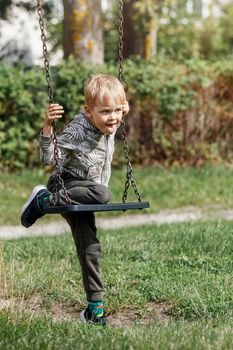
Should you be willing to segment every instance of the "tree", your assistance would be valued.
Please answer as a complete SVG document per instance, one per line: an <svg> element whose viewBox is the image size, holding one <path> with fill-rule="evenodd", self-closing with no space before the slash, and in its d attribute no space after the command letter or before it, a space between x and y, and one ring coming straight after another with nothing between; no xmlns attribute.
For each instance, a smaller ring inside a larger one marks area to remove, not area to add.
<svg viewBox="0 0 233 350"><path fill-rule="evenodd" d="M193 0L192 10L188 10L187 4L187 0L165 0L160 19L160 26L158 36L159 37L158 44L158 49L166 55L171 57L174 59L180 59L193 57L198 55L197 33L198 29L196 25L201 23L200 13L201 9L199 4L197 0Z"/></svg>
<svg viewBox="0 0 233 350"><path fill-rule="evenodd" d="M64 11L63 34L63 41L64 57L67 58L70 54L77 58L91 64L102 64L104 59L103 31L101 17L101 0L63 0Z"/></svg>
<svg viewBox="0 0 233 350"><path fill-rule="evenodd" d="M158 14L160 10L163 0L156 1L152 0L124 0L124 56L127 57L131 55L138 54L143 58L148 59L154 57L157 51L157 43L158 19Z"/></svg>
<svg viewBox="0 0 233 350"><path fill-rule="evenodd" d="M217 17L214 10L215 1L210 3L209 10L209 15L203 22L201 30L199 32L199 49L200 55L206 59L220 59L227 56L232 57L233 51L233 6L230 2L222 5L219 9L220 11Z"/></svg>
<svg viewBox="0 0 233 350"><path fill-rule="evenodd" d="M2 19L7 20L9 15L9 10L13 7L11 6L15 6L19 8L23 8L30 12L31 11L35 11L36 5L37 4L33 1L27 0L0 0L0 8L1 10L0 15L0 19ZM50 15L52 11L54 5L53 1L48 0L44 0L43 4L46 14Z"/></svg>
<svg viewBox="0 0 233 350"><path fill-rule="evenodd" d="M10 64L14 64L21 63L25 66L29 67L38 62L40 55L39 51L37 49L40 44L40 35L38 25L38 18L36 8L36 1L24 0L0 0L1 11L0 14L0 59ZM57 7L55 2L50 0L42 0L41 3L43 7L46 27L46 33L47 41L49 44L49 51L55 52L57 47L59 46L59 34L57 28L59 24L58 21L54 21L54 14L57 14Z"/></svg>
<svg viewBox="0 0 233 350"><path fill-rule="evenodd" d="M233 5L230 1L229 3L225 4L222 9L222 16L220 17L220 21L219 25L222 35L222 40L224 43L225 49L225 53L231 55L232 57L233 53Z"/></svg>
<svg viewBox="0 0 233 350"><path fill-rule="evenodd" d="M63 41L64 56L66 59L69 55L73 55L76 58L91 64L102 64L104 59L102 19L101 16L101 0L62 0L64 10L63 31L63 40L60 39L61 29L61 23L60 16L57 16L57 9L58 3L54 0L41 0L41 5L43 6L46 23L47 35L47 40L52 47L49 51L55 51L61 46L61 42ZM22 7L28 11L36 12L36 1L24 0L0 0L1 9L0 18L7 19L10 17L10 10L13 6Z"/></svg>
<svg viewBox="0 0 233 350"><path fill-rule="evenodd" d="M9 8L9 6L10 8L12 4L12 0L1 0L0 3L1 12L0 13L0 18L6 20L7 18L7 12Z"/></svg>

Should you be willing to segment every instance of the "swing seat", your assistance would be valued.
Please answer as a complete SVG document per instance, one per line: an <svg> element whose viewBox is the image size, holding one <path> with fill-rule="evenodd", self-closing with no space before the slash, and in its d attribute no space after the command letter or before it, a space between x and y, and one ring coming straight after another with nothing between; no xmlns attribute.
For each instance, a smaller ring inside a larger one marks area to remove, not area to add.
<svg viewBox="0 0 233 350"><path fill-rule="evenodd" d="M149 202L130 202L126 203L120 203L98 204L81 204L71 205L57 206L46 208L45 213L50 214L63 214L67 213L84 212L91 212L112 211L124 211L137 209L141 210L145 208L150 208Z"/></svg>

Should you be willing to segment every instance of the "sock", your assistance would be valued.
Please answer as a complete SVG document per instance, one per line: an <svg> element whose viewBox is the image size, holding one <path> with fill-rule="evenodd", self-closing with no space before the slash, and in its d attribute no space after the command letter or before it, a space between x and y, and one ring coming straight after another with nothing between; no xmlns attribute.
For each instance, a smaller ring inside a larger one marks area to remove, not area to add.
<svg viewBox="0 0 233 350"><path fill-rule="evenodd" d="M103 316L104 309L103 306L103 301L92 301L90 302L89 300L88 304L88 308L89 307L92 313L95 317L99 317Z"/></svg>
<svg viewBox="0 0 233 350"><path fill-rule="evenodd" d="M41 203L42 209L46 209L50 204L49 196L44 196L42 199Z"/></svg>

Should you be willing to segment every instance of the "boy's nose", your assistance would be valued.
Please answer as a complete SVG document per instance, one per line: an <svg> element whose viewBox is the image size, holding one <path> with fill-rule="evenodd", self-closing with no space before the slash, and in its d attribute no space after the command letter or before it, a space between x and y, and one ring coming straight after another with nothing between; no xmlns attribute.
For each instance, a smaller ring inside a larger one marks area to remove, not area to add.
<svg viewBox="0 0 233 350"><path fill-rule="evenodd" d="M115 119L116 115L117 115L116 111L112 110L114 111L110 111L109 115L111 119Z"/></svg>

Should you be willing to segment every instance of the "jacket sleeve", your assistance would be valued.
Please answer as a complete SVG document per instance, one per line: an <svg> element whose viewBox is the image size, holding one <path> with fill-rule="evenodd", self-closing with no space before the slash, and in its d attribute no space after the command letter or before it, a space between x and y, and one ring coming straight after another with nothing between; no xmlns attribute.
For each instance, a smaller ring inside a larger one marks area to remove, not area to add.
<svg viewBox="0 0 233 350"><path fill-rule="evenodd" d="M58 156L62 164L68 156L70 152L74 150L75 146L74 144L73 146L72 140L73 128L71 127L73 123L71 122L63 131L60 135L57 136ZM39 140L40 152L40 159L43 164L47 165L51 165L55 163L54 154L54 144L53 137L51 136L44 136L41 132Z"/></svg>
<svg viewBox="0 0 233 350"><path fill-rule="evenodd" d="M41 133L39 138L39 142L40 158L41 162L46 165L52 165L54 162L54 147L53 140L52 136L48 137L49 136L45 136Z"/></svg>

